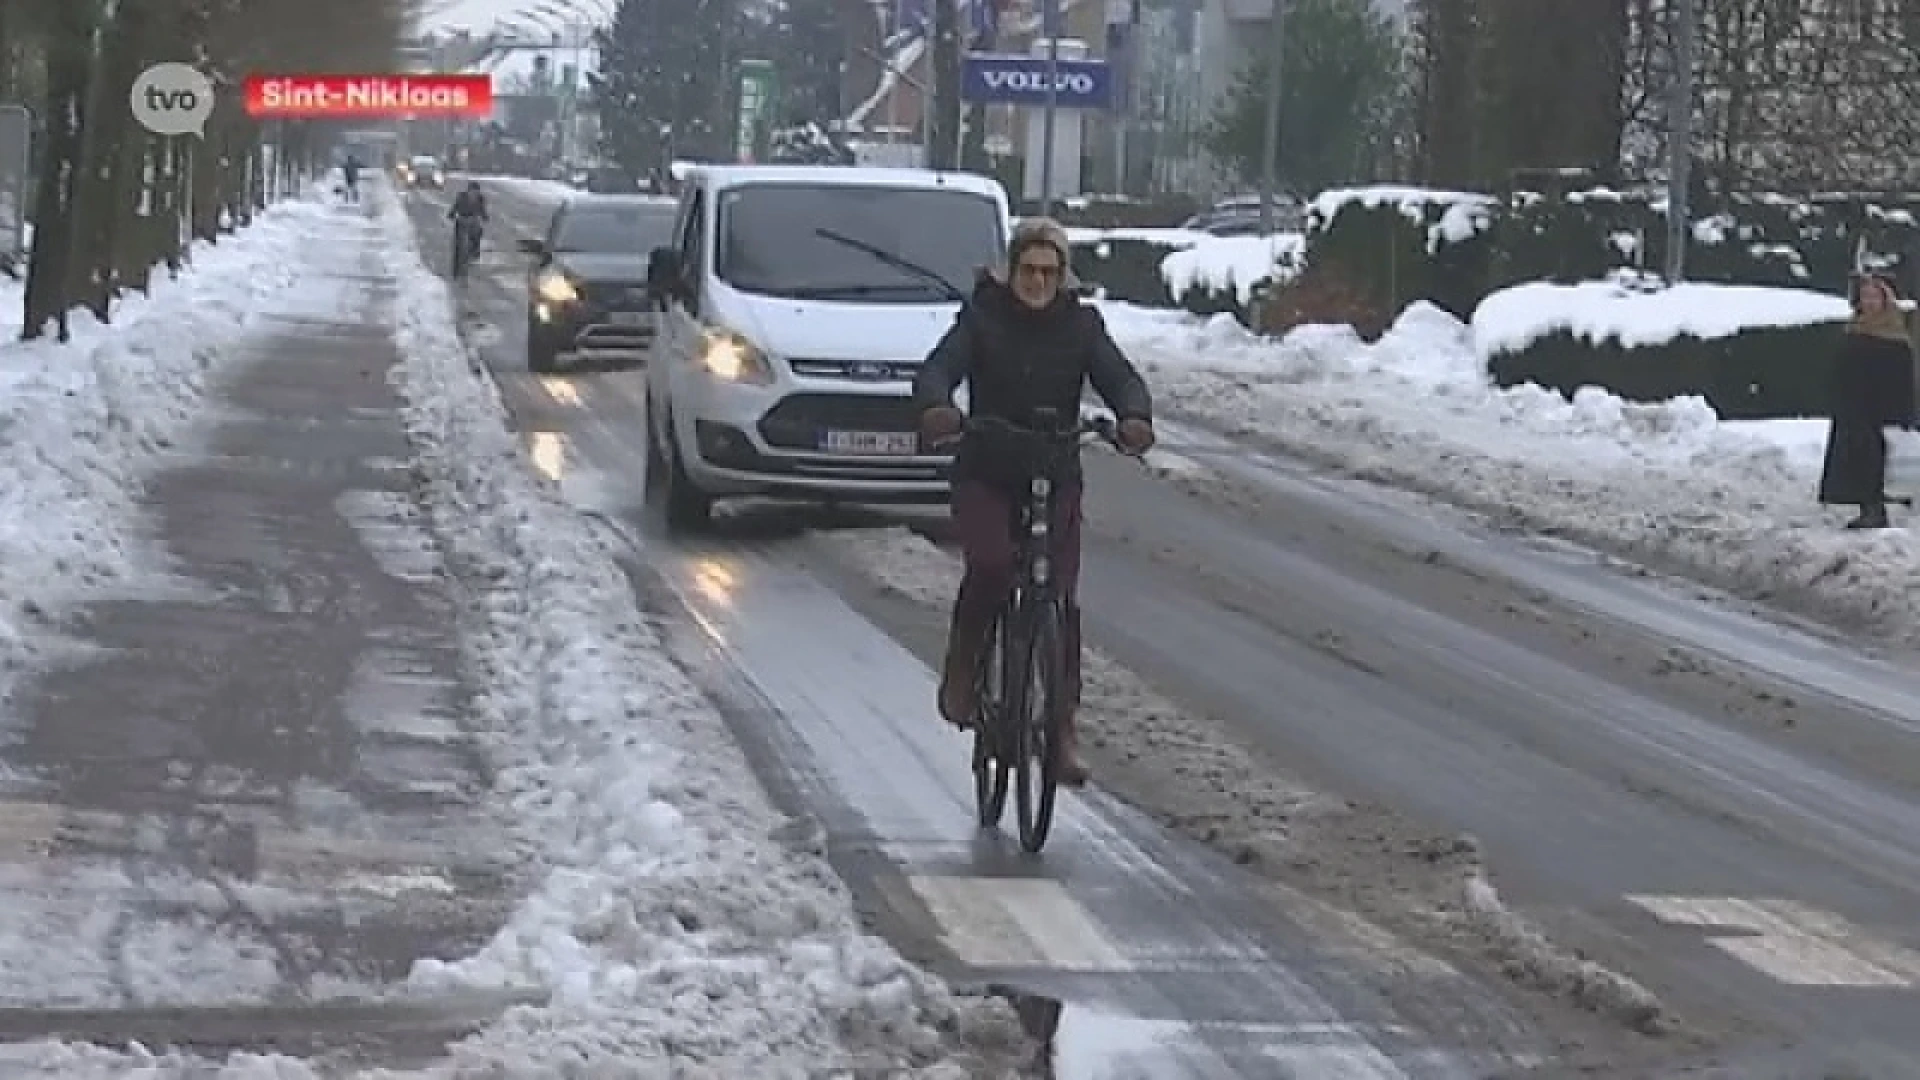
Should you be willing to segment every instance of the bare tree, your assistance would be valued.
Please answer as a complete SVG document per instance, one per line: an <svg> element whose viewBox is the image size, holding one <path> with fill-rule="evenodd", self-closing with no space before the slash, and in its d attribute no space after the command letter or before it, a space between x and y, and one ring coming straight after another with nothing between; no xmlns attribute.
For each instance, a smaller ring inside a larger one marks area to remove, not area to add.
<svg viewBox="0 0 1920 1080"><path fill-rule="evenodd" d="M241 108L240 86L245 73L258 70L390 70L415 12L415 0L88 0L36 0L23 8L2 0L6 11L22 10L21 21L0 24L0 59L26 26L46 68L40 99L44 125L23 337L39 337L53 324L65 341L67 311L80 304L109 319L114 299L128 288L143 289L157 264L177 270L183 262L182 233L209 243L245 224L264 202L261 125ZM125 104L139 71L163 60L193 64L208 74L217 88L214 110L202 138L156 136L136 128ZM304 125L287 126L287 169L313 152ZM14 68L0 61L0 79Z"/></svg>

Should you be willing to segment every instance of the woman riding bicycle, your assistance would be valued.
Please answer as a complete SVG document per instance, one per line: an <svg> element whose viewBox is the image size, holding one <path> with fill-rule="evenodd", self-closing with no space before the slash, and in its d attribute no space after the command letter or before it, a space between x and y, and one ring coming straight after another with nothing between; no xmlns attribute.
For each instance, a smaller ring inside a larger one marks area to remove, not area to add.
<svg viewBox="0 0 1920 1080"><path fill-rule="evenodd" d="M1012 587L1016 549L1011 526L1014 506L1026 488L1028 463L1013 449L978 431L965 431L965 417L953 404L953 390L966 381L972 413L1030 427L1039 411L1076 418L1088 382L1118 418L1118 443L1129 453L1143 453L1154 443L1151 396L1143 378L1113 341L1099 312L1064 289L1070 247L1064 229L1049 219L1029 219L1014 230L1004 274L983 272L970 299L920 370L914 388L923 437L933 445L960 438L952 475L951 512L964 553L965 571L954 607L939 693L939 710L950 723L966 728L974 721L978 672L995 618ZM1082 477L1076 460L1070 473L1058 478L1057 518L1051 524L1052 560L1068 605L1064 637L1068 675L1058 723L1058 774L1063 785L1078 786L1088 778L1077 752L1076 717L1080 696L1080 614L1075 594L1079 567Z"/></svg>

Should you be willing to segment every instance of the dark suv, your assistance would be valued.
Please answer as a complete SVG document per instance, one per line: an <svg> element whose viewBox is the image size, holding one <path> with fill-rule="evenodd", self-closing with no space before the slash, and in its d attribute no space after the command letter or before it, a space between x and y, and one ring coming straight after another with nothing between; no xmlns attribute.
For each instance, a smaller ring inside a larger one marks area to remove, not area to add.
<svg viewBox="0 0 1920 1080"><path fill-rule="evenodd" d="M671 243L677 205L673 200L649 196L588 194L570 197L555 211L544 239L523 241L523 249L536 257L529 279L527 343L527 363L532 372L553 371L567 358L577 365L641 363L657 332L659 306L647 290L648 259L654 248Z"/></svg>

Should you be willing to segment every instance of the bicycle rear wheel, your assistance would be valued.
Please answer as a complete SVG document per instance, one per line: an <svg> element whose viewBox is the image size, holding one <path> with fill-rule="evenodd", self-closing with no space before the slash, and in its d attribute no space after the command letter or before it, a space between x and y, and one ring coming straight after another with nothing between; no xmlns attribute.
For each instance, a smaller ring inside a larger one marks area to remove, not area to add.
<svg viewBox="0 0 1920 1080"><path fill-rule="evenodd" d="M1006 733L1014 759L1016 805L1022 848L1029 853L1038 853L1046 842L1054 813L1058 782L1056 765L1054 717L1058 715L1063 672L1062 629L1058 608L1051 603L1040 603L1033 613L1018 665L1019 681L1009 681Z"/></svg>
<svg viewBox="0 0 1920 1080"><path fill-rule="evenodd" d="M1003 815L1010 783L1011 763L1007 754L1001 752L1006 728L1004 694L1007 683L1002 645L1004 620L996 618L983 651L976 691L979 705L975 716L973 766L976 784L976 802L978 823L981 828L996 828Z"/></svg>

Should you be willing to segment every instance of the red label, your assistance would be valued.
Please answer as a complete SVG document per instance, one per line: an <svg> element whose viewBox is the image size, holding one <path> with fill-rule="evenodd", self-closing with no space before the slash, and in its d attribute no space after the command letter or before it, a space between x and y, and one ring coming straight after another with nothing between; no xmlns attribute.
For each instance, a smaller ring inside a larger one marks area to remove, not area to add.
<svg viewBox="0 0 1920 1080"><path fill-rule="evenodd" d="M490 75L408 74L331 74L327 75L249 75L244 82L245 104L248 115L265 118L486 117L494 110L492 80Z"/></svg>

